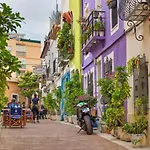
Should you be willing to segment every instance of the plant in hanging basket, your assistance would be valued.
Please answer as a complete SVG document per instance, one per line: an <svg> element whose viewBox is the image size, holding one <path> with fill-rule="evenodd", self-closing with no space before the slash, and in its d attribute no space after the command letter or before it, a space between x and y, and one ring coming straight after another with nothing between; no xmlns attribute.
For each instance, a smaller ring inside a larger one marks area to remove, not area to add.
<svg viewBox="0 0 150 150"><path fill-rule="evenodd" d="M117 0L106 0L107 4L107 5L109 8L110 9L118 7L117 6Z"/></svg>

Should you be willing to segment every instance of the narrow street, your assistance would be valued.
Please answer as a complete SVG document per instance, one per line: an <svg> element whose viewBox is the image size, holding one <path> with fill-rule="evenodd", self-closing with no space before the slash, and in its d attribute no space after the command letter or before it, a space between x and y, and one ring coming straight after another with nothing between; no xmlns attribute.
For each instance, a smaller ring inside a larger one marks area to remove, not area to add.
<svg viewBox="0 0 150 150"><path fill-rule="evenodd" d="M1 133L0 146L0 150L94 150L126 150L126 149L118 145L104 139L99 136L95 135L91 135L91 136L87 135L84 131L77 133L79 129L73 126L67 125L60 123L54 122L47 120L42 121L38 124L36 124L28 123L26 127L21 129L19 128L10 128L12 129L6 128L2 128Z"/></svg>

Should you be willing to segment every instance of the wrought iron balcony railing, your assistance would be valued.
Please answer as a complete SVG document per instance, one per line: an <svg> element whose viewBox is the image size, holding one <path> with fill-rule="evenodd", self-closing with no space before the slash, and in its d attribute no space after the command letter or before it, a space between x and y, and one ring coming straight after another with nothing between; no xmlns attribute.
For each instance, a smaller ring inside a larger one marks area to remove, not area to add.
<svg viewBox="0 0 150 150"><path fill-rule="evenodd" d="M143 35L141 35L137 36L136 31L136 26L137 26L143 22L150 14L150 0L120 0L119 4L118 15L119 13L119 18L124 21L128 21L127 24L130 28L134 29L135 36L138 41L142 41L144 39Z"/></svg>
<svg viewBox="0 0 150 150"><path fill-rule="evenodd" d="M96 40L100 40L104 39L105 33L105 11L94 11L96 10L92 11L88 18L84 21L82 23L82 48L86 47L86 46L90 41L90 43Z"/></svg>

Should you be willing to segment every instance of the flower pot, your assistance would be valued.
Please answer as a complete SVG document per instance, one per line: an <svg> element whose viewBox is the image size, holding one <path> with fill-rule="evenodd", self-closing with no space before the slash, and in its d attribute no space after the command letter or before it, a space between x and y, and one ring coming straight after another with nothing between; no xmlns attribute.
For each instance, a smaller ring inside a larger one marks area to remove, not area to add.
<svg viewBox="0 0 150 150"><path fill-rule="evenodd" d="M121 130L123 129L121 127L118 132L118 136L120 140L128 142L131 142L131 135L130 134L125 132L126 131Z"/></svg>
<svg viewBox="0 0 150 150"><path fill-rule="evenodd" d="M72 117L73 124L77 125L77 116L75 115L73 116Z"/></svg>
<svg viewBox="0 0 150 150"><path fill-rule="evenodd" d="M111 0L111 2L110 0L108 4L107 4L109 8L110 9L118 7L117 6L117 0Z"/></svg>
<svg viewBox="0 0 150 150"><path fill-rule="evenodd" d="M95 36L99 36L99 35L98 31L94 31L93 34Z"/></svg>
<svg viewBox="0 0 150 150"><path fill-rule="evenodd" d="M99 31L99 36L104 36L104 31Z"/></svg>
<svg viewBox="0 0 150 150"><path fill-rule="evenodd" d="M51 116L51 120L56 121L56 117L57 116L53 115Z"/></svg>
<svg viewBox="0 0 150 150"><path fill-rule="evenodd" d="M134 148L137 147L142 147L143 140L144 136L144 134L132 134L131 137L131 141Z"/></svg>
<svg viewBox="0 0 150 150"><path fill-rule="evenodd" d="M106 132L105 131L105 122L101 121L100 121L98 126L98 130L102 133Z"/></svg>
<svg viewBox="0 0 150 150"><path fill-rule="evenodd" d="M69 123L73 124L71 123L73 123L72 118L70 115L68 118Z"/></svg>
<svg viewBox="0 0 150 150"><path fill-rule="evenodd" d="M70 47L68 50L68 54L72 54L73 52L73 51Z"/></svg>
<svg viewBox="0 0 150 150"><path fill-rule="evenodd" d="M111 135L117 138L118 138L118 127L114 128L111 130Z"/></svg>
<svg viewBox="0 0 150 150"><path fill-rule="evenodd" d="M98 18L99 14L99 12L95 11L94 12L94 17L97 18Z"/></svg>

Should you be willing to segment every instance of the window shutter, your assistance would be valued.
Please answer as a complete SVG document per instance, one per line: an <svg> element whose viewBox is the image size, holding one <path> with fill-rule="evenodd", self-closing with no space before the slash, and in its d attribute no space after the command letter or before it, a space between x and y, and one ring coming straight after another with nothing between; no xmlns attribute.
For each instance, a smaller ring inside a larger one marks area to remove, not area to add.
<svg viewBox="0 0 150 150"><path fill-rule="evenodd" d="M91 73L89 73L88 78L88 94L92 96L93 96L93 72Z"/></svg>
<svg viewBox="0 0 150 150"><path fill-rule="evenodd" d="M134 100L138 99L136 98L141 98L143 101L143 110L145 115L147 113L147 109L148 101L147 103L148 97L148 68L146 60L146 59L145 55L144 57L140 58L140 64L138 69L136 68L134 68L133 77L133 79L134 83L133 81L134 96Z"/></svg>
<svg viewBox="0 0 150 150"><path fill-rule="evenodd" d="M138 98L140 96L139 93L140 93L139 86L139 80L138 69L136 68L134 68L133 75L133 85L134 95L134 99L135 101L137 97Z"/></svg>

